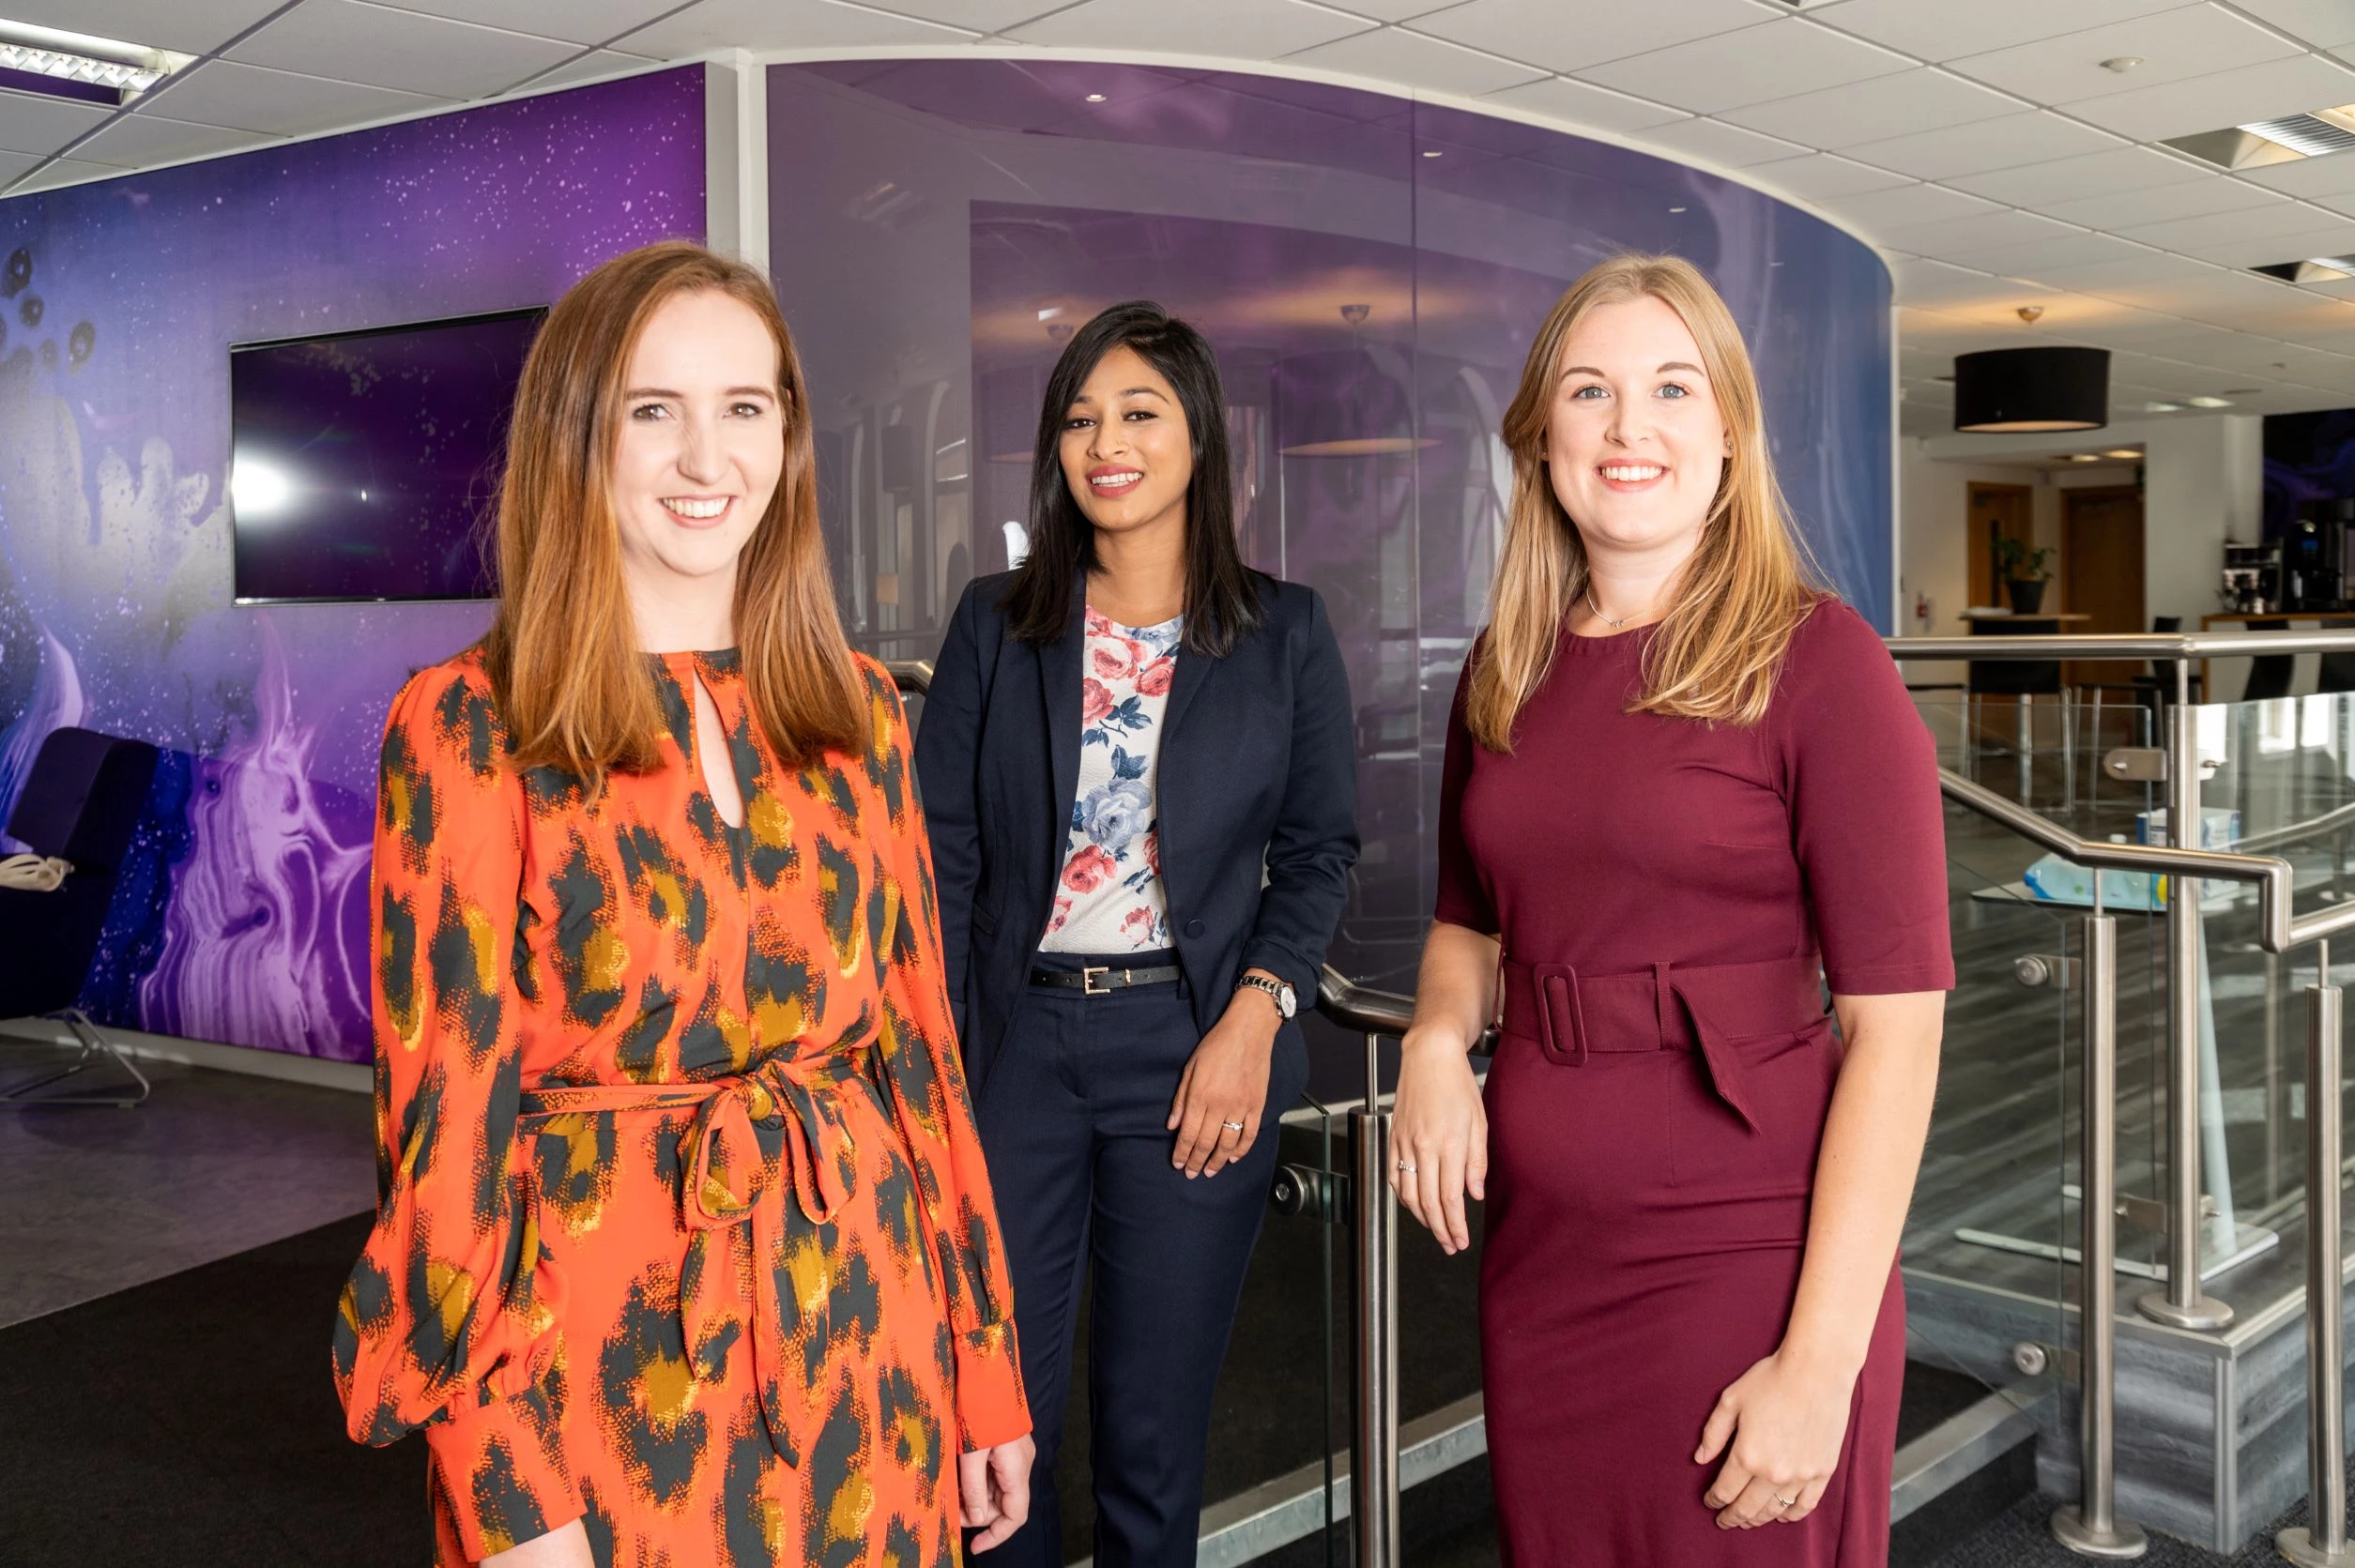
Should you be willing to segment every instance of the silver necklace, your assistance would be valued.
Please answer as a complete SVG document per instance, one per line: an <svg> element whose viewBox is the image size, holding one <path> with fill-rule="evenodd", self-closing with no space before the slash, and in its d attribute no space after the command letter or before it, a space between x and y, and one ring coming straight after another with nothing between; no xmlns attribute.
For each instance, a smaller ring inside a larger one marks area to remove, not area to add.
<svg viewBox="0 0 2355 1568"><path fill-rule="evenodd" d="M1585 588L1584 597L1591 613L1612 630L1615 632L1624 629L1628 622L1636 618L1636 613L1615 619L1610 617L1601 611L1594 598L1590 583Z"/></svg>

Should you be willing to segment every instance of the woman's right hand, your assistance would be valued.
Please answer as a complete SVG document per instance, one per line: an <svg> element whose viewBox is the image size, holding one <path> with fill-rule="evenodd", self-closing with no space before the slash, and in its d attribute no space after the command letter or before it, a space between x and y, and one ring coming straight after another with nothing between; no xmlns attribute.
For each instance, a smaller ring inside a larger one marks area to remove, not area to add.
<svg viewBox="0 0 2355 1568"><path fill-rule="evenodd" d="M1484 1104L1464 1044L1441 1033L1410 1029L1404 1038L1394 1107L1391 1183L1402 1205L1437 1238L1449 1256L1468 1248L1470 1240L1464 1198L1484 1199L1488 1159Z"/></svg>
<svg viewBox="0 0 2355 1568"><path fill-rule="evenodd" d="M595 1568L595 1561L581 1517L576 1517L564 1526L482 1560L481 1568Z"/></svg>

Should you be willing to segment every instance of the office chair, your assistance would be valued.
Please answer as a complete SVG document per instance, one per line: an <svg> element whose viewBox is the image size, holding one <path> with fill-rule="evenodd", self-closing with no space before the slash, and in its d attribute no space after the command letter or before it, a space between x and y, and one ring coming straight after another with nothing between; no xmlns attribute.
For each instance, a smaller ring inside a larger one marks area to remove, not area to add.
<svg viewBox="0 0 2355 1568"><path fill-rule="evenodd" d="M65 1023L83 1047L78 1057L64 1068L0 1090L0 1109L69 1104L133 1106L146 1099L149 1084L130 1060L75 1005L96 958L120 864L143 814L158 755L155 746L67 726L46 736L6 830L38 857L66 862L29 878L35 886L0 886L0 1018L46 1017ZM38 1092L109 1059L137 1086L69 1093Z"/></svg>

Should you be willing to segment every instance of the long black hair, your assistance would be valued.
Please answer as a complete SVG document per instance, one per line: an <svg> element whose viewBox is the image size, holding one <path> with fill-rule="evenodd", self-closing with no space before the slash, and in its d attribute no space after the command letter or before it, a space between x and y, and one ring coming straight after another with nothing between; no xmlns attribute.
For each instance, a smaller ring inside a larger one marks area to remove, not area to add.
<svg viewBox="0 0 2355 1568"><path fill-rule="evenodd" d="M1061 461L1061 441L1067 414L1100 360L1117 346L1132 349L1170 384L1188 425L1193 467L1186 501L1185 647L1192 651L1221 658L1261 623L1260 591L1235 543L1233 491L1224 400L1214 353L1200 332L1153 301L1134 300L1108 307L1074 334L1056 363L1043 401L1030 486L1029 552L1000 602L1015 638L1038 645L1055 640L1066 632L1076 575L1095 565L1093 530L1070 490Z"/></svg>

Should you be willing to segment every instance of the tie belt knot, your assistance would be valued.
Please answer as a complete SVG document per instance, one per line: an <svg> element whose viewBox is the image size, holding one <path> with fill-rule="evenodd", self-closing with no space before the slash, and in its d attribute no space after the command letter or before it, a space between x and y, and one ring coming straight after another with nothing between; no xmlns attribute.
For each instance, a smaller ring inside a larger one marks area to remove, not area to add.
<svg viewBox="0 0 2355 1568"><path fill-rule="evenodd" d="M1672 1050L1697 1050L1720 1097L1748 1122L1757 1125L1743 1088L1743 1062L1729 1041L1742 1036L1799 1032L1821 1021L1825 1011L1819 954L1740 964L1685 966L1659 963L1640 970L1596 974L1559 963L1530 963L1509 958L1503 964L1502 1034L1532 1042L1555 1065L1580 1067L1594 1054L1635 1054Z"/></svg>
<svg viewBox="0 0 2355 1568"><path fill-rule="evenodd" d="M832 1259L808 1237L793 1244L794 1266L788 1267L784 1190L789 1186L811 1226L827 1225L847 1202L851 1142L835 1092L862 1078L864 1055L834 1053L807 1058L770 1060L742 1074L696 1083L542 1087L522 1095L522 1115L694 1112L682 1144L681 1217L693 1235L691 1256L726 1235L751 1248L756 1267L682 1268L679 1306L690 1355L714 1341L714 1326L726 1316L746 1319L762 1414L772 1448L790 1465L807 1453L820 1414L812 1405L813 1391L787 1374L801 1359L787 1356L788 1341L825 1344L831 1313Z"/></svg>

